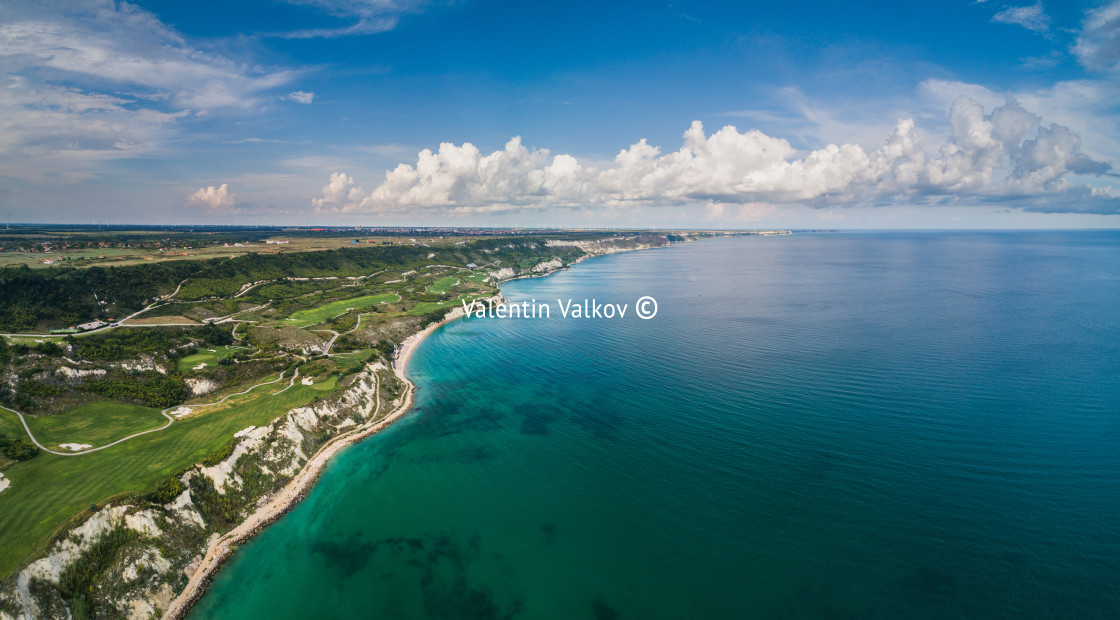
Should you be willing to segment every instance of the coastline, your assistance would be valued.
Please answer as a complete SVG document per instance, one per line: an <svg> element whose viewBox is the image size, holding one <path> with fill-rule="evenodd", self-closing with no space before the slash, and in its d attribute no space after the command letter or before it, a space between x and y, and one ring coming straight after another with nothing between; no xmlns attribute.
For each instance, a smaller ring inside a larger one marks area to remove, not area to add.
<svg viewBox="0 0 1120 620"><path fill-rule="evenodd" d="M305 464L298 474L266 504L260 507L236 527L210 543L206 553L182 592L174 599L162 616L163 620L182 620L201 597L213 578L239 545L247 541L295 507L315 484L325 467L336 454L346 447L385 429L411 409L416 386L406 377L407 365L417 346L438 328L465 315L462 308L454 308L442 319L407 337L395 353L392 362L392 371L407 385L404 398L398 407L382 418L368 425L338 436L324 444Z"/></svg>
<svg viewBox="0 0 1120 620"><path fill-rule="evenodd" d="M406 378L407 365L416 347L433 332L440 327L466 315L461 307L453 307L441 320L428 326L404 339L394 355L392 369L399 378L408 384L410 393L415 386ZM500 292L498 294L479 301L496 300L501 301L503 298Z"/></svg>
<svg viewBox="0 0 1120 620"><path fill-rule="evenodd" d="M239 545L247 541L288 512L305 497L333 456L346 447L381 431L408 412L412 407L416 386L406 376L408 363L417 346L438 328L467 315L461 307L454 307L440 320L407 337L394 353L391 370L407 385L404 398L398 407L380 420L340 435L327 442L307 462L295 477L266 504L255 511L235 528L210 543L205 554L183 590L172 602L162 616L163 620L180 620L186 617L193 605L201 598L210 582ZM661 246L631 248L603 254L587 254L569 264L541 273L524 274L496 281L494 286L517 279L543 277L562 271L591 258L613 253L670 247L672 243ZM505 301L500 291L486 300Z"/></svg>

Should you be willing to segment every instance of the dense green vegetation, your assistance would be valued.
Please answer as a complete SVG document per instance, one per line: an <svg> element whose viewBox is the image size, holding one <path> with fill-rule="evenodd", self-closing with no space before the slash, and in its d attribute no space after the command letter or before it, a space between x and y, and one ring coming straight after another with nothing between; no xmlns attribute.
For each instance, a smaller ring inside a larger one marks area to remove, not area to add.
<svg viewBox="0 0 1120 620"><path fill-rule="evenodd" d="M28 398L47 398L61 394L61 389L55 386L49 385L36 380L23 380L19 382L17 389L18 393Z"/></svg>
<svg viewBox="0 0 1120 620"><path fill-rule="evenodd" d="M154 491L145 496L148 501L155 504L166 504L170 503L188 487L180 480L178 476L170 476L158 485Z"/></svg>
<svg viewBox="0 0 1120 620"><path fill-rule="evenodd" d="M0 433L0 453L6 457L15 461L25 461L30 459L35 456L40 452L39 448L29 441L17 438L10 438Z"/></svg>
<svg viewBox="0 0 1120 620"><path fill-rule="evenodd" d="M66 600L75 619L83 620L100 616L91 597L94 583L101 574L116 558L119 551L124 545L138 537L137 533L129 528L117 527L103 535L75 561L62 572L59 581L59 589Z"/></svg>
<svg viewBox="0 0 1120 620"><path fill-rule="evenodd" d="M10 332L69 326L97 319L117 318L140 309L149 301L160 295L171 292L179 282L206 265L198 261L174 261L157 264L116 267L93 267L82 270L63 268L33 270L25 266L0 268L0 331ZM107 302L104 308L99 305L99 301Z"/></svg>
<svg viewBox="0 0 1120 620"><path fill-rule="evenodd" d="M151 407L164 408L182 403L189 393L183 376L179 372L166 375L153 371L143 372L115 372L105 377L87 378L82 386L84 390L110 398L138 403Z"/></svg>
<svg viewBox="0 0 1120 620"><path fill-rule="evenodd" d="M161 356L171 349L182 345L192 340L199 340L211 346L222 346L232 344L234 339L229 331L211 323L204 326L188 328L163 328L119 329L79 338L67 337L67 343L75 348L75 354L85 359L110 361L134 358L140 354L156 354Z"/></svg>

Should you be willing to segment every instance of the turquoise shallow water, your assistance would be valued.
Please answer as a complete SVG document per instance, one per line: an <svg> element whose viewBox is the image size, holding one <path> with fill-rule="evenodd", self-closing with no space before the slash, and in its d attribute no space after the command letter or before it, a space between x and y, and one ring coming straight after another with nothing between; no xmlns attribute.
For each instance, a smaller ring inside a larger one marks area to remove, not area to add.
<svg viewBox="0 0 1120 620"><path fill-rule="evenodd" d="M1118 617L1120 575L1120 233L1030 233L839 234L715 240L593 259L565 272L502 286L509 300L548 300L551 320L462 319L441 329L419 347L409 370L419 388L415 411L390 429L339 454L306 501L238 552L194 610L193 618L461 618ZM632 303L643 294L657 297L660 312L653 320L563 320L555 316L557 297Z"/></svg>

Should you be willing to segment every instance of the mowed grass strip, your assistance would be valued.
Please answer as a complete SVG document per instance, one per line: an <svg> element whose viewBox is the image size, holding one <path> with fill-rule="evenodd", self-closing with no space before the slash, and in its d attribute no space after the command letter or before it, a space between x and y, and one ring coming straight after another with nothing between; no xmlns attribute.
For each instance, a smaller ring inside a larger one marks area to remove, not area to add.
<svg viewBox="0 0 1120 620"><path fill-rule="evenodd" d="M284 322L297 327L305 327L321 323L352 309L360 309L380 304L399 301L399 296L394 293L384 293L331 302L311 309L295 311Z"/></svg>
<svg viewBox="0 0 1120 620"><path fill-rule="evenodd" d="M83 444L98 447L139 432L161 427L168 422L158 409L113 401L98 401L84 404L60 414L47 416L27 416L27 422L36 438L44 445L52 448L64 444Z"/></svg>
<svg viewBox="0 0 1120 620"><path fill-rule="evenodd" d="M314 379L312 385L302 385L302 387L315 390L322 392L328 392L333 391L337 387L338 379L338 375L332 375L324 379Z"/></svg>
<svg viewBox="0 0 1120 620"><path fill-rule="evenodd" d="M444 309L461 308L464 302L469 306L472 301L480 297L477 295L465 295L460 295L457 299L441 302L422 302L418 303L407 311L406 314L416 316L430 313L437 310Z"/></svg>
<svg viewBox="0 0 1120 620"><path fill-rule="evenodd" d="M217 365L220 360L231 356L238 351L245 351L252 350L248 347L240 346L220 346L211 351L207 348L201 350L197 353L180 358L177 363L177 367L179 371L184 372L195 370L196 367L204 363L209 367Z"/></svg>
<svg viewBox="0 0 1120 620"><path fill-rule="evenodd" d="M458 277L448 276L439 279L434 282L428 287L427 291L436 294L443 294L448 292L459 283Z"/></svg>
<svg viewBox="0 0 1120 620"><path fill-rule="evenodd" d="M302 406L325 392L313 386L302 386L298 380L292 388L274 396L269 392L255 390L256 398L237 401L236 406L178 420L166 430L141 436L101 451L77 456L60 456L42 453L30 460L13 464L4 471L12 485L0 494L0 579L10 576L37 551L45 550L45 545L59 526L84 509L124 493L146 494L164 479L185 469L222 446L238 431L250 425L263 426L295 407ZM0 429L18 429L18 437L27 438L14 414L0 409Z"/></svg>
<svg viewBox="0 0 1120 620"><path fill-rule="evenodd" d="M374 349L367 348L345 353L332 354L331 359L343 369L350 369L359 367L365 364L367 359L374 353Z"/></svg>

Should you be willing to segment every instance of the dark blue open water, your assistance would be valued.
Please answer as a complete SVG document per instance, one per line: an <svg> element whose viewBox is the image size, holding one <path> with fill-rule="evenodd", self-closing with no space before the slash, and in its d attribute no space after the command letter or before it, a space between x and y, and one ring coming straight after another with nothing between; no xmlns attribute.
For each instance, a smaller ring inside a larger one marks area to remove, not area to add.
<svg viewBox="0 0 1120 620"><path fill-rule="evenodd" d="M715 240L593 259L561 274L504 285L506 297L550 302L551 320L460 320L440 329L418 349L409 372L419 387L416 411L389 430L341 453L306 501L236 554L195 610L194 618L819 618L1117 617L1120 603L1120 233L1106 232L828 234ZM558 319L556 298L631 303L626 320ZM643 294L657 297L660 313L648 322L633 317L633 302Z"/></svg>

